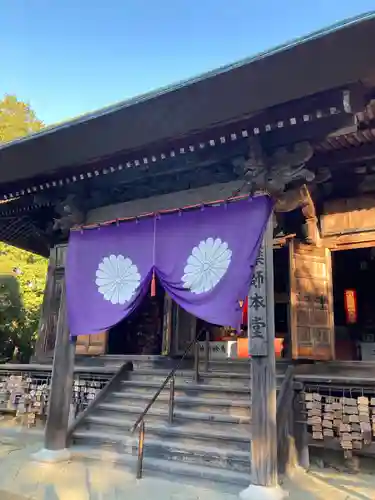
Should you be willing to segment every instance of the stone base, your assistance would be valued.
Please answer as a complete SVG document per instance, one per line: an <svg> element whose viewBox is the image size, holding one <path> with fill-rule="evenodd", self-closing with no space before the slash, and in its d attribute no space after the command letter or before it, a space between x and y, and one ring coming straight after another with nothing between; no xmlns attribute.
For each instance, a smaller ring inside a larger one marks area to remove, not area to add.
<svg viewBox="0 0 375 500"><path fill-rule="evenodd" d="M43 463L51 463L49 464L64 462L69 461L71 457L71 453L68 449L56 450L49 450L44 448L39 451L33 454L32 455L32 460Z"/></svg>
<svg viewBox="0 0 375 500"><path fill-rule="evenodd" d="M241 492L239 496L241 500L282 500L288 497L289 494L278 487L267 487L255 485L250 485L249 487Z"/></svg>

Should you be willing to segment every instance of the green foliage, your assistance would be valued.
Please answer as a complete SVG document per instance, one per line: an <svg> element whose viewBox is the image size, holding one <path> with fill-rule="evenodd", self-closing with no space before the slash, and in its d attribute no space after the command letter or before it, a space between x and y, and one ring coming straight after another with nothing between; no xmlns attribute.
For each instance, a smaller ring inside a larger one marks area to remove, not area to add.
<svg viewBox="0 0 375 500"><path fill-rule="evenodd" d="M12 358L15 348L17 348L20 361L27 361L30 357L37 335L41 306L43 298L48 261L44 258L2 243L0 243L0 358L7 359Z"/></svg>
<svg viewBox="0 0 375 500"><path fill-rule="evenodd" d="M27 362L30 357L37 334L41 307L43 297L47 267L47 261L43 258L0 242L0 360L6 360L12 358L15 351L18 351L17 359L22 362ZM43 124L27 104L19 100L13 95L5 95L0 102L0 144L4 143L40 130Z"/></svg>
<svg viewBox="0 0 375 500"><path fill-rule="evenodd" d="M34 112L30 109L29 105L19 100L13 95L5 95L3 99L0 102L0 143L4 143L40 130L43 126L42 122L38 120Z"/></svg>

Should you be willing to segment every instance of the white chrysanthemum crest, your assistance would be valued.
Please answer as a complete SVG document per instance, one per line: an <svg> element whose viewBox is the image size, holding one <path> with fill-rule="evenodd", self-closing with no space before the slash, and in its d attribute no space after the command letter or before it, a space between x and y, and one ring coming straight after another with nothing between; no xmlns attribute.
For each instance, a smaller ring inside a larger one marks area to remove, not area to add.
<svg viewBox="0 0 375 500"><path fill-rule="evenodd" d="M103 295L104 299L114 304L118 304L122 305L130 301L140 284L141 278L136 265L128 258L121 255L112 255L108 257L104 257L100 263L96 272L96 278L95 282L98 287L99 293Z"/></svg>
<svg viewBox="0 0 375 500"><path fill-rule="evenodd" d="M200 294L211 291L220 281L226 273L231 262L232 252L227 243L218 238L209 237L205 240L201 241L198 246L194 247L190 256L184 269L184 274L182 277L183 287L190 290L193 294Z"/></svg>

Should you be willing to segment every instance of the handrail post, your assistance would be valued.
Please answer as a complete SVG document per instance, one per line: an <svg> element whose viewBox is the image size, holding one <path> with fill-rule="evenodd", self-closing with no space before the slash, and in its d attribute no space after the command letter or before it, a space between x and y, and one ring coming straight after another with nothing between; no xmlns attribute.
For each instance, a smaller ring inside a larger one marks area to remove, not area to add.
<svg viewBox="0 0 375 500"><path fill-rule="evenodd" d="M182 361L184 360L186 356L193 346L193 345L197 346L198 340L196 336L189 344L186 349L182 357L176 367L172 369L159 388L156 392L134 424L131 431L133 433L137 428L148 412L151 407L164 389L167 385L170 380L181 366ZM197 363L195 369L196 375L199 379L199 345L198 347L198 351L195 351L195 356Z"/></svg>
<svg viewBox="0 0 375 500"><path fill-rule="evenodd" d="M206 329L205 334L205 349L204 370L207 373L209 369L209 331L210 330Z"/></svg>
<svg viewBox="0 0 375 500"><path fill-rule="evenodd" d="M175 376L173 375L170 382L170 386L169 403L169 416L168 421L169 419L169 424L173 424L174 410L175 388Z"/></svg>
<svg viewBox="0 0 375 500"><path fill-rule="evenodd" d="M136 477L141 480L142 476L144 450L145 428L145 424L144 419L149 410L166 386L170 381L169 408L168 416L169 420L169 424L173 422L174 414L175 383L175 374L180 367L182 362L193 346L195 346L194 356L195 370L195 378L197 382L199 378L199 352L200 348L199 341L199 334L190 342L185 351L177 366L172 369L146 407L136 421L131 430L131 433L135 432L138 426L140 427L138 445L138 453Z"/></svg>
<svg viewBox="0 0 375 500"><path fill-rule="evenodd" d="M194 379L197 384L199 380L199 360L200 350L199 337L198 337L195 343L194 350Z"/></svg>
<svg viewBox="0 0 375 500"><path fill-rule="evenodd" d="M142 479L143 467L144 445L145 429L145 424L144 420L141 421L139 433L138 448L137 470L136 479Z"/></svg>

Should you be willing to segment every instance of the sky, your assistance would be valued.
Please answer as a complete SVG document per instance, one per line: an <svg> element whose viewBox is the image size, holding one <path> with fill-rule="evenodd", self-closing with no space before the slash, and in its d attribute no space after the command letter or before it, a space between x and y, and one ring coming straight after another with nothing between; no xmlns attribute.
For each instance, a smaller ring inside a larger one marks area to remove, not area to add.
<svg viewBox="0 0 375 500"><path fill-rule="evenodd" d="M373 0L142 0L0 0L0 98L4 93L15 94L19 99L29 102L39 118L47 124L56 123L204 72L258 53L342 20L375 9Z"/></svg>

